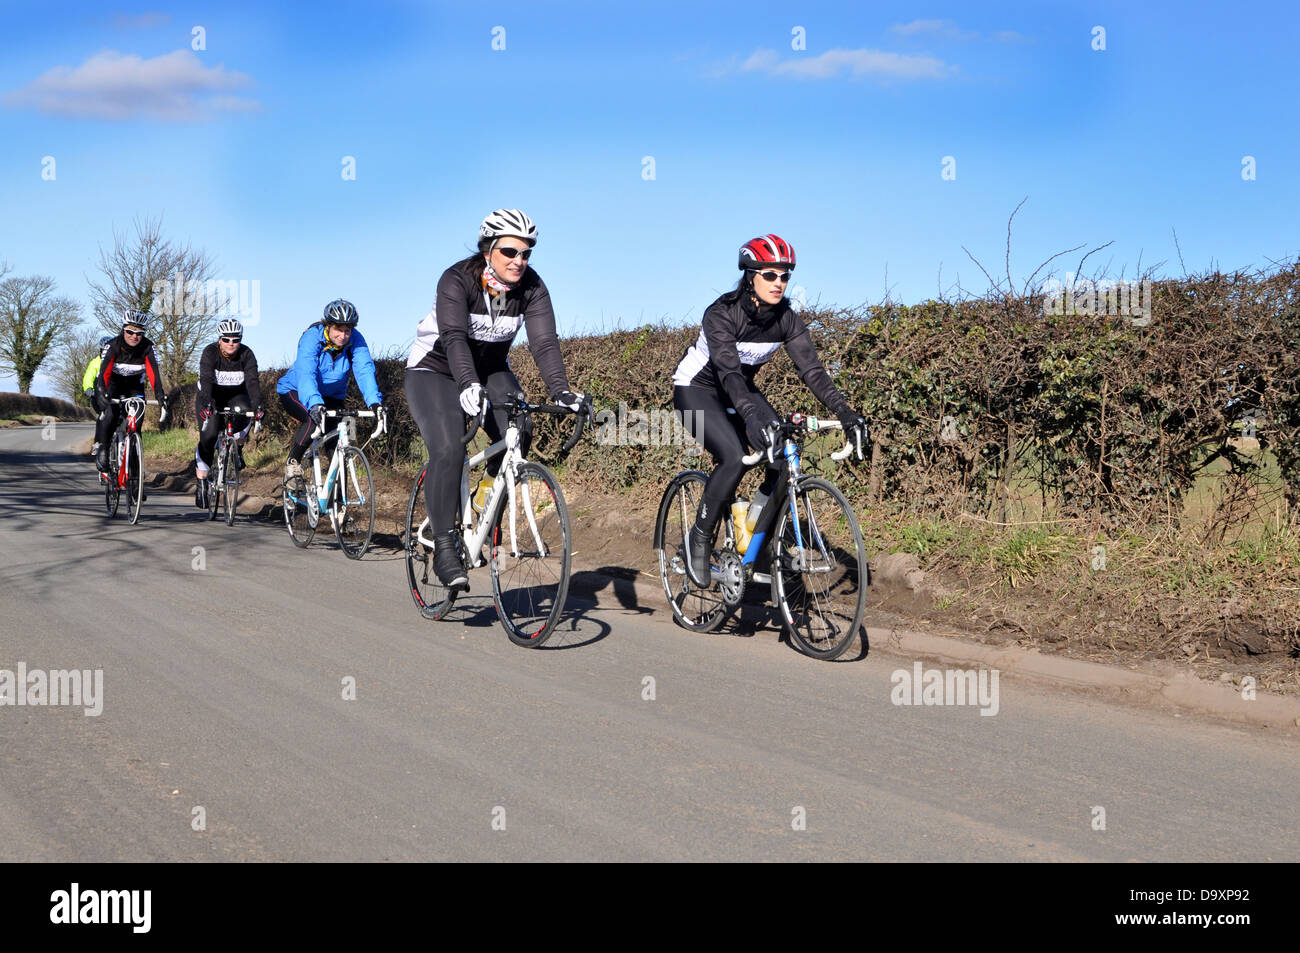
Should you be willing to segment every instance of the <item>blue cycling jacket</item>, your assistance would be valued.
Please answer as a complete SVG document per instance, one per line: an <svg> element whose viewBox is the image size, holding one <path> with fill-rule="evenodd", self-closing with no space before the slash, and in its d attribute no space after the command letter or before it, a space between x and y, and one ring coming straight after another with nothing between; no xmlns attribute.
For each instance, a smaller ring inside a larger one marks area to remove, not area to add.
<svg viewBox="0 0 1300 953"><path fill-rule="evenodd" d="M365 340L358 330L354 330L347 345L336 351L327 348L324 325L313 325L306 330L300 339L295 363L280 379L277 385L277 392L282 395L297 390L299 401L308 408L323 403L324 395L341 400L346 396L349 371L354 375L367 406L382 402L382 396L377 386L374 363Z"/></svg>

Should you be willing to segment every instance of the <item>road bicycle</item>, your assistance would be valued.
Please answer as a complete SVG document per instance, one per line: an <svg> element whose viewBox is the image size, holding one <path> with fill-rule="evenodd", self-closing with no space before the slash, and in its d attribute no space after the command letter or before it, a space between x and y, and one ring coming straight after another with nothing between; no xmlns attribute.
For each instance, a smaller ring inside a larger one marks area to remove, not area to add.
<svg viewBox="0 0 1300 953"><path fill-rule="evenodd" d="M144 476L140 424L147 404L158 406L158 401L145 399L139 395L123 398L108 398L110 403L124 406L125 410L113 434L107 456L109 469L101 477L105 490L105 507L109 518L116 517L121 499L124 495L127 503L127 514L130 524L137 524L140 515L141 505L146 496L144 492Z"/></svg>
<svg viewBox="0 0 1300 953"><path fill-rule="evenodd" d="M387 430L386 417L382 409L378 411L362 410L324 410L321 423L312 434L313 440L303 457L304 475L286 478L283 485L283 509L288 532L295 545L303 549L310 543L322 518L328 517L341 549L348 558L360 560L367 550L373 533L375 505L372 471L362 448ZM376 425L365 445L356 447L356 418L376 418ZM321 475L320 447L331 439L336 441L327 472ZM339 418L340 424L333 430L324 432L324 418Z"/></svg>
<svg viewBox="0 0 1300 953"><path fill-rule="evenodd" d="M770 448L741 458L747 466L775 461L779 452L787 462L776 487L759 514L747 546L737 551L737 530L729 504L719 522L710 563L710 585L702 589L692 583L685 567L685 547L708 476L697 470L684 471L671 479L660 503L654 536L662 583L678 625L701 632L713 631L741 604L749 583L768 583L782 626L797 649L814 658L833 661L847 649L860 629L870 577L863 539L855 513L840 490L824 478L800 473L800 447L810 436L831 429L843 429L838 420L821 420L795 412L774 428ZM840 462L855 450L862 459L860 436L829 456Z"/></svg>
<svg viewBox="0 0 1300 953"><path fill-rule="evenodd" d="M207 475L206 499L208 506L210 520L216 519L218 512L224 508L224 516L227 526L233 525L238 501L242 461L234 425L235 418L256 418L256 412L224 408L215 412L224 418L224 426L219 433L214 453L214 462ZM260 420L254 428L260 428Z"/></svg>
<svg viewBox="0 0 1300 953"><path fill-rule="evenodd" d="M556 415L575 413L570 407L530 403L518 396L495 405L507 413L508 423L503 438L463 462L460 492L460 511L453 529L459 557L467 570L485 565L484 546L490 546L486 561L490 568L493 599L501 623L512 643L538 648L551 636L566 600L571 570L571 528L565 500L555 475L545 466L525 459L520 448L520 417L535 412ZM444 587L434 571L434 548L424 496L427 463L416 478L409 500L404 535L406 571L412 598L424 619L444 619L462 589ZM501 465L480 507L469 492L471 472L499 457ZM574 430L560 450L563 455L575 446L589 417L577 412ZM487 408L486 401L461 442L467 445L480 427Z"/></svg>

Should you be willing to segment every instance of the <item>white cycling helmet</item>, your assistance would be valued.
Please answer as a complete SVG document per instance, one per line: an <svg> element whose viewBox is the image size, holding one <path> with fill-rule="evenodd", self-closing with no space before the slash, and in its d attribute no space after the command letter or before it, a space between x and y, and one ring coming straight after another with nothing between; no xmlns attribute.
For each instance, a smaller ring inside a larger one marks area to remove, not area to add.
<svg viewBox="0 0 1300 953"><path fill-rule="evenodd" d="M121 315L121 327L125 327L132 326L147 330L149 324L150 312L137 309L124 309Z"/></svg>
<svg viewBox="0 0 1300 953"><path fill-rule="evenodd" d="M233 337L242 338L244 329L242 325L238 320L231 318L227 318L220 322L217 329L219 336L226 337Z"/></svg>
<svg viewBox="0 0 1300 953"><path fill-rule="evenodd" d="M498 209L486 217L480 227L479 233L480 239L489 239L494 240L509 236L520 238L535 246L537 239L537 230L531 219L519 209Z"/></svg>

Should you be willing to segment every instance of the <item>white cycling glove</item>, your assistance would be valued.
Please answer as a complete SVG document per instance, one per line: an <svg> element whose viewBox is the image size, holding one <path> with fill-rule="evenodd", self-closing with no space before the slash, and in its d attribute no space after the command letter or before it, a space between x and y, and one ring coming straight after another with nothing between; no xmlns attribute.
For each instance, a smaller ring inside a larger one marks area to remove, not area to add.
<svg viewBox="0 0 1300 953"><path fill-rule="evenodd" d="M474 383L462 390L459 398L460 404L465 414L471 416L477 416L481 408L483 388L481 384Z"/></svg>

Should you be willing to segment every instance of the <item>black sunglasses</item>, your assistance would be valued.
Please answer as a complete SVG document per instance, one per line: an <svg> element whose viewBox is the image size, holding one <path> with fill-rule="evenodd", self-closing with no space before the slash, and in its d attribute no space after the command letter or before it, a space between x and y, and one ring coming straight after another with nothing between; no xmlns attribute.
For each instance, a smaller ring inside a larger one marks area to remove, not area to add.
<svg viewBox="0 0 1300 953"><path fill-rule="evenodd" d="M236 343L236 344L241 342L241 338L237 337L224 337L219 338L222 343Z"/></svg>
<svg viewBox="0 0 1300 953"><path fill-rule="evenodd" d="M520 255L526 262L531 256L532 252L532 248L520 249L509 247L500 247L496 249L508 259L513 259Z"/></svg>
<svg viewBox="0 0 1300 953"><path fill-rule="evenodd" d="M790 274L788 271L784 272L768 271L756 272L768 282L778 282L787 283L790 279Z"/></svg>
<svg viewBox="0 0 1300 953"><path fill-rule="evenodd" d="M144 332L140 330L123 329L123 335L137 336L141 336Z"/></svg>

